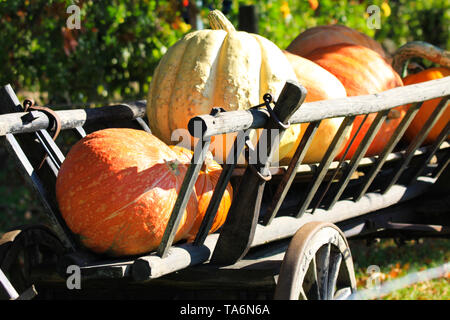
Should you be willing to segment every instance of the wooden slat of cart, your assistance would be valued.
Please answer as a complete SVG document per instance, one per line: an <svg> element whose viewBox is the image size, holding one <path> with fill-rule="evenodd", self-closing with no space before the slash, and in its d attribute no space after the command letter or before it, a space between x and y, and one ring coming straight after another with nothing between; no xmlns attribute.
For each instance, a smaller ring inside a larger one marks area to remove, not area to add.
<svg viewBox="0 0 450 320"><path fill-rule="evenodd" d="M224 193L232 175L233 171L237 164L237 160L244 149L245 139L249 136L250 130L248 130L239 132L234 142L233 147L223 167L223 169L215 187L213 193L196 237L194 243L194 245L198 246L203 244L210 230Z"/></svg>
<svg viewBox="0 0 450 320"><path fill-rule="evenodd" d="M359 145L352 158L349 165L346 168L343 174L335 188L335 192L334 195L328 204L328 209L333 207L334 205L339 199L350 180L350 178L356 170L359 164L366 152L376 135L379 129L383 123L387 116L389 111L382 111L384 112L379 112L369 128L363 139Z"/></svg>
<svg viewBox="0 0 450 320"><path fill-rule="evenodd" d="M428 147L424 158L421 163L421 164L418 165L418 169L416 169L416 171L409 180L409 184L416 180L419 175L420 175L432 158L435 153L444 142L450 134L450 120L445 127L442 130L438 137L432 145ZM445 163L445 160L442 162Z"/></svg>
<svg viewBox="0 0 450 320"><path fill-rule="evenodd" d="M95 108L56 111L61 123L61 130L72 129L94 124L98 121L103 121L107 122L132 120L145 116L146 104L146 100L132 102ZM21 133L29 133L48 128L50 121L47 115L44 112L36 111L37 118L28 123L24 123L22 118L28 114L25 112L19 112L11 113L0 116L0 136L10 133L14 134Z"/></svg>
<svg viewBox="0 0 450 320"><path fill-rule="evenodd" d="M401 175L407 167L411 160L414 155L415 150L420 147L423 142L434 125L439 119L444 112L448 104L449 96L445 96L447 97L442 98L437 107L433 111L419 132L415 137L408 147L405 153L404 159L394 170L394 175L392 179L387 183L382 192L386 192L397 182Z"/></svg>
<svg viewBox="0 0 450 320"><path fill-rule="evenodd" d="M345 140L347 133L351 130L352 126L355 116L351 116L345 118L339 128L334 138L322 160L316 173L307 189L308 191L305 197L301 200L296 216L298 218L302 216L305 212L312 200L315 194L323 180L328 170L330 165L336 156L339 151L342 144Z"/></svg>
<svg viewBox="0 0 450 320"><path fill-rule="evenodd" d="M376 164L372 167L370 172L365 176L364 181L359 191L354 197L355 201L358 201L364 194L372 183L378 173L386 161L389 155L394 149L397 144L400 140L419 109L422 104L422 101L411 106L398 126L391 137L381 153L376 160Z"/></svg>
<svg viewBox="0 0 450 320"><path fill-rule="evenodd" d="M160 244L157 250L158 255L164 258L167 256L169 249L172 244L188 202L193 192L195 183L198 177L201 168L205 159L212 138L200 139L195 148L191 164L188 168L184 178L170 217L168 222Z"/></svg>
<svg viewBox="0 0 450 320"><path fill-rule="evenodd" d="M292 183L293 182L298 169L302 162L313 139L315 133L321 122L317 121L309 124L294 154L286 171L283 175L283 177L275 193L271 204L267 210L262 222L265 225L269 225L276 215L281 206Z"/></svg>
<svg viewBox="0 0 450 320"><path fill-rule="evenodd" d="M305 103L302 106L290 119L290 124L308 123L329 118L344 117L378 112L395 107L441 97L450 94L450 77L445 77L440 79L432 80L418 84L405 86L392 89L376 94L343 98ZM247 110L245 111L234 111L222 113L215 117L208 115L200 116L196 117L191 120L202 121L208 129L201 133L206 137L250 129L262 128L267 120L267 114L258 110Z"/></svg>

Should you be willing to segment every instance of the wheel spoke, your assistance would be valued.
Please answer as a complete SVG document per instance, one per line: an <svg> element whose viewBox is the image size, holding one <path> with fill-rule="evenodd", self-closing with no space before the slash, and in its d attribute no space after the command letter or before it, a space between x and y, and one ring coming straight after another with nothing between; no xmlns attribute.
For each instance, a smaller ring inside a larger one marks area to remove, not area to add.
<svg viewBox="0 0 450 320"><path fill-rule="evenodd" d="M301 288L300 291L299 300L308 300L308 299L303 288Z"/></svg>
<svg viewBox="0 0 450 320"><path fill-rule="evenodd" d="M303 281L302 288L301 288L307 297L312 300L319 300L320 296L318 288L318 282L317 271L315 257L314 255L309 265L307 270Z"/></svg>
<svg viewBox="0 0 450 320"><path fill-rule="evenodd" d="M333 299L333 296L336 289L336 285L339 273L342 260L342 254L339 252L332 251L330 257L330 265L328 279L328 289L329 296L328 294L328 299Z"/></svg>
<svg viewBox="0 0 450 320"><path fill-rule="evenodd" d="M327 243L329 244L323 246L317 251L316 256L316 263L318 282L318 286L321 300L326 300L328 297L328 278L330 259L331 243Z"/></svg>
<svg viewBox="0 0 450 320"><path fill-rule="evenodd" d="M0 266L18 292L22 292L30 287L31 283L31 273L38 267L42 265L48 265L55 263L59 255L63 253L64 249L58 239L54 236L50 230L42 226L29 226L11 231L0 238ZM44 252L46 252L47 257L51 256L52 260L44 259Z"/></svg>
<svg viewBox="0 0 450 320"><path fill-rule="evenodd" d="M337 291L334 296L334 300L347 300L350 296L352 293L352 291L350 287L346 287Z"/></svg>

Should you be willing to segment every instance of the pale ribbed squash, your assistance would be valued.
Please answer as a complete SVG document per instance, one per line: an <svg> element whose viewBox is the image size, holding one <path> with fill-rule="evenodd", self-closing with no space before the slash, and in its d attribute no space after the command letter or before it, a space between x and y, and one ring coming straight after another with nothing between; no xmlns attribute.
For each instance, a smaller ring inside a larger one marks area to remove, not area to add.
<svg viewBox="0 0 450 320"><path fill-rule="evenodd" d="M228 111L233 110L245 110L262 102L262 98L265 93L271 93L276 100L287 79L295 79L295 73L281 50L272 42L258 35L237 31L219 10L210 11L209 19L212 30L202 30L191 32L168 49L155 70L151 83L147 103L147 113L152 133L168 144L173 144L179 141L172 141L171 136L175 129L187 129L188 122L193 116L210 113L212 107L221 107ZM230 147L224 147L222 143L213 141L211 149L217 161L223 161ZM229 134L227 138L227 145L231 146L235 135ZM290 142L283 138L281 145Z"/></svg>

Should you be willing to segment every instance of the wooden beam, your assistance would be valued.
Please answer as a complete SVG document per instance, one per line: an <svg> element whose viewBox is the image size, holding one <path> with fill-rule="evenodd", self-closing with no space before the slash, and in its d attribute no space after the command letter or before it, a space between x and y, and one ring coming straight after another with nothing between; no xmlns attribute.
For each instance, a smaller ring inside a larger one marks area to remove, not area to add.
<svg viewBox="0 0 450 320"><path fill-rule="evenodd" d="M61 130L72 129L86 125L90 125L94 124L98 121L106 121L131 120L145 116L146 108L146 100L133 102L95 108L56 111L61 121ZM18 112L0 115L0 137L10 132L11 134L33 132L43 129L47 129L50 123L48 116L44 113L39 111L35 111L36 118L32 122L24 123L23 117L29 114L24 112Z"/></svg>
<svg viewBox="0 0 450 320"><path fill-rule="evenodd" d="M336 99L304 103L301 109L294 114L291 119L292 124L318 121L327 118L343 117L377 112L390 109L394 107L445 96L450 94L450 77L444 78L391 89L377 94ZM56 111L61 120L62 130L94 123L99 120L108 121L123 120L130 120L145 116L146 110L146 100L132 102L90 109L84 109ZM215 121L215 127L210 125L205 137L242 130L259 128L263 127L268 118L267 113L259 110L248 110L246 111L232 111L223 113L217 117L206 115L195 117L193 121L201 120L206 125ZM31 123L25 125L21 119L27 113L19 112L14 114L0 115L0 136L10 133L34 132L40 129L46 129L49 125L49 118L43 112L37 112L38 118Z"/></svg>
<svg viewBox="0 0 450 320"><path fill-rule="evenodd" d="M222 228L215 250L211 259L211 263L218 264L231 264L241 259L247 252L253 239L254 233L260 212L260 207L265 184L265 177L268 177L270 164L273 154L278 149L278 143L285 129L279 126L288 122L292 114L300 107L306 96L306 91L300 84L295 81L287 81L276 103L269 121L265 125L267 135L267 139L259 138L256 150L258 155L256 163L252 165L252 158L248 159L249 163L240 181L244 181L239 186L228 213L226 221ZM260 158L261 152L262 149L263 154Z"/></svg>
<svg viewBox="0 0 450 320"><path fill-rule="evenodd" d="M258 247L265 244L292 237L299 228L306 223L312 221L326 221L334 223L346 221L380 209L386 208L399 203L407 201L425 193L433 184L436 179L430 178L420 177L415 183L407 187L396 185L386 194L372 193L368 193L362 197L360 201L356 202L348 200L339 200L331 210L317 209L314 215L307 213L300 218L285 216L274 218L271 224L266 226L259 224L256 226L254 236L251 243L252 248ZM211 258L210 254L216 246L219 234L216 233L208 235L204 243L200 248L191 244L177 244L172 247L170 254L165 258L160 257L154 253L138 258L131 267L131 274L135 280L143 281L157 278L169 273L206 262Z"/></svg>

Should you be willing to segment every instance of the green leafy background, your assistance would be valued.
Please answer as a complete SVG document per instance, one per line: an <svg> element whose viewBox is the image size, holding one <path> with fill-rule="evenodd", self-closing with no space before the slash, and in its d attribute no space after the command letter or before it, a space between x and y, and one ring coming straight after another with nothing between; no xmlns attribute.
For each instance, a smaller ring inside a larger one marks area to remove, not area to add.
<svg viewBox="0 0 450 320"><path fill-rule="evenodd" d="M0 40L0 85L10 83L16 91L34 94L40 103L55 106L126 99L145 98L154 69L166 50L185 34L191 31L183 19L181 10L183 1L129 0L96 1L30 0L0 0L0 20L2 30ZM256 6L259 20L259 33L274 42L281 48L285 48L299 33L312 26L334 23L340 23L359 30L375 38L391 50L411 40L424 40L443 47L448 47L450 43L450 0L386 1L391 11L389 16L381 9L381 29L370 29L367 24L367 7L372 4L382 7L384 0L364 1L332 0L319 0L317 9L313 11L308 0L234 1L226 16L238 27L239 6L252 4ZM195 1L205 28L209 27L206 17L210 9L223 9L223 2L218 0ZM81 30L68 30L65 25L71 13L66 10L73 3L81 8Z"/></svg>

